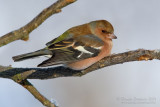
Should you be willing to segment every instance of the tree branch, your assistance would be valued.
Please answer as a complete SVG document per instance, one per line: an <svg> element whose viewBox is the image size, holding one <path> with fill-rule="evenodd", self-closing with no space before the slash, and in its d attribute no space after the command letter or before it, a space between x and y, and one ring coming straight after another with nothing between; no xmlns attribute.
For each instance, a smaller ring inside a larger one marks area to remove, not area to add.
<svg viewBox="0 0 160 107"><path fill-rule="evenodd" d="M37 91L31 83L30 83L25 79L48 79L60 77L77 76L82 76L88 73L96 70L101 68L113 65L120 64L127 62L137 61L141 61L145 60L146 61L155 59L159 59L160 61L160 50L151 50L137 49L139 50L130 51L123 53L115 54L104 58L98 62L94 64L88 68L84 70L80 71L73 70L62 66L58 67L46 68L13 68L9 66L8 67L2 66L0 66L0 77L4 78L8 78L13 80L21 85L25 88L36 98L44 105L48 107L57 107L53 104Z"/></svg>
<svg viewBox="0 0 160 107"><path fill-rule="evenodd" d="M48 79L60 77L77 76L81 76L93 71L94 71L101 68L117 64L125 63L126 62L137 61L141 61L146 60L146 61L154 59L160 59L160 50L151 50L137 49L139 50L130 51L123 53L115 54L104 58L98 62L94 64L88 68L84 70L80 71L72 70L72 69L61 66L60 67L44 68L16 68L0 66L0 77L5 78L10 78L15 80L19 80L32 79Z"/></svg>
<svg viewBox="0 0 160 107"><path fill-rule="evenodd" d="M76 1L77 0L58 0L58 1L47 8L45 9L30 22L24 26L17 30L11 31L13 32L8 33L1 37L0 38L0 47L1 47L7 44L17 40L22 40L27 41L29 38L29 33L31 32L44 22L47 18L54 14L61 12L61 8L62 8Z"/></svg>
<svg viewBox="0 0 160 107"><path fill-rule="evenodd" d="M51 103L50 101L41 94L40 94L36 88L27 80L26 79L21 81L17 81L13 80L16 82L20 85L27 89L33 96L41 102L44 106L51 107L56 107L56 105Z"/></svg>
<svg viewBox="0 0 160 107"><path fill-rule="evenodd" d="M160 50L151 50L137 49L139 50L130 51L123 53L115 54L104 58L98 62L94 64L88 68L82 71L78 71L67 68L62 66L53 68L13 68L10 66L4 67L6 66L0 66L0 77L4 78L8 78L13 80L18 83L25 88L37 99L44 105L48 107L56 107L56 105L51 103L51 102L42 95L36 89L27 79L48 79L60 77L77 76L82 76L88 73L101 68L117 64L120 64L126 62L137 61L141 61L146 60L146 61L154 59L160 59Z"/></svg>

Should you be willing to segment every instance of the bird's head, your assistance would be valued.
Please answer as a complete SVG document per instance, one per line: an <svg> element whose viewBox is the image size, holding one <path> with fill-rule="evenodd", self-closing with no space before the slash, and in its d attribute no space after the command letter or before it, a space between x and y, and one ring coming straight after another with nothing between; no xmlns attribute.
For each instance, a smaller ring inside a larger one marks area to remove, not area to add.
<svg viewBox="0 0 160 107"><path fill-rule="evenodd" d="M114 29L112 25L110 25L112 24L105 20L96 20L98 21L93 21L89 23L91 30L92 33L100 38L104 41L110 39L117 39L117 38L114 34Z"/></svg>

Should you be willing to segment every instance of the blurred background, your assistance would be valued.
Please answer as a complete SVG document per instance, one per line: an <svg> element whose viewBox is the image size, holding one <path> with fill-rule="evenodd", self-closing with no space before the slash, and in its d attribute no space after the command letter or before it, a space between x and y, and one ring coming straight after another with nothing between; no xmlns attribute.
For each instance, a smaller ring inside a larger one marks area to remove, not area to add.
<svg viewBox="0 0 160 107"><path fill-rule="evenodd" d="M78 0L78 1L64 8L61 13L52 16L46 20L46 21L30 34L30 39L26 42L20 40L9 44L0 48L0 65L6 66L11 65L14 67L35 67L47 58L41 58L23 61L21 62L13 62L12 57L13 56L36 50L45 47L45 43L58 36L71 27L95 20L104 19L112 23L115 29L115 33L118 38L117 40L113 40L114 44L112 53L119 53L140 48L149 49L160 49L159 45L160 33L160 0ZM97 70L82 77L67 77L45 80L29 80L44 96L51 100L56 100L60 107L160 107L160 62L156 59L151 61L147 61L133 62L116 65ZM1 36L11 31L19 28L31 21L31 20L45 8L57 1L55 0L0 0L0 36ZM25 89L11 80L0 78L0 107L43 107L43 105L37 100Z"/></svg>

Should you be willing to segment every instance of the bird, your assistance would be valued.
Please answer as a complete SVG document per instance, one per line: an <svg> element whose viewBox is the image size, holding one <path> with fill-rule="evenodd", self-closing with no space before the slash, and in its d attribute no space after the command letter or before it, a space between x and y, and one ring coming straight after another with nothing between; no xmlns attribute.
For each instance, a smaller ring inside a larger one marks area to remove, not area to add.
<svg viewBox="0 0 160 107"><path fill-rule="evenodd" d="M87 23L73 27L64 32L63 34L47 43L46 42L46 47L41 49L37 51L24 54L12 57L12 58L15 62L24 60L40 56L51 56L46 60L39 64L37 67L45 67L62 64L74 70L82 70L87 68L100 60L105 57L110 55L111 53L112 48L113 44L112 39L117 39L117 38L114 33L114 29L112 25L109 21L103 20L97 20Z"/></svg>

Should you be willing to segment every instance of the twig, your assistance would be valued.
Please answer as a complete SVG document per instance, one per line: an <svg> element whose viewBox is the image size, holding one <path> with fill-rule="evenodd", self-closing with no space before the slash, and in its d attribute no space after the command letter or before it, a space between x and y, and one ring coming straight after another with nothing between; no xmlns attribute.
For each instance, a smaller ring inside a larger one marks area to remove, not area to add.
<svg viewBox="0 0 160 107"><path fill-rule="evenodd" d="M1 37L0 38L0 47L1 47L7 44L17 40L23 40L25 41L29 39L29 33L31 32L44 22L47 18L54 14L61 12L61 8L62 8L76 1L77 0L58 0L58 1L47 8L45 9L30 22L24 26L17 30L11 31L13 32L8 33Z"/></svg>
<svg viewBox="0 0 160 107"><path fill-rule="evenodd" d="M18 83L25 88L37 99L45 106L50 107L56 107L56 105L51 103L50 101L41 94L40 94L36 88L27 80L26 79L21 81L17 81L13 80Z"/></svg>
<svg viewBox="0 0 160 107"><path fill-rule="evenodd" d="M8 69L8 67L1 66L0 67L0 77L5 78L12 78L20 80L29 79L48 79L60 77L77 76L81 76L93 71L94 71L101 68L117 64L121 64L126 62L137 61L141 61L146 60L146 61L154 59L160 59L160 50L151 50L137 49L139 50L130 51L123 53L115 54L104 58L98 62L94 64L88 68L82 71L78 71L67 68L62 66L58 67L46 68L13 68L9 67L11 69Z"/></svg>

